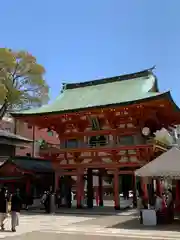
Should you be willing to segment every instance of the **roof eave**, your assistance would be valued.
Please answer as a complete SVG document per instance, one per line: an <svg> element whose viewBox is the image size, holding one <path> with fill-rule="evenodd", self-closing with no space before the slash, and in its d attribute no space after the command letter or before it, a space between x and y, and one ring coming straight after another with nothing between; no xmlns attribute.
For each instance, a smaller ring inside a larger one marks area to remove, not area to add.
<svg viewBox="0 0 180 240"><path fill-rule="evenodd" d="M15 117L20 117L37 116L51 115L60 114L66 114L74 112L90 110L104 108L110 108L120 106L124 106L136 104L143 103L149 101L157 100L161 98L169 99L172 103L177 111L179 111L179 108L175 103L172 98L170 91L163 93L156 96L149 97L147 98L130 101L126 102L118 103L103 105L88 107L84 108L72 109L60 111L49 112L39 113L35 112L37 113L12 113L12 116Z"/></svg>
<svg viewBox="0 0 180 240"><path fill-rule="evenodd" d="M1 166L0 164L0 169L4 167L9 164L15 166L21 173L22 171L22 175L27 174L34 174L30 171L28 171L24 169L19 166L14 162L10 159L12 158L7 159Z"/></svg>

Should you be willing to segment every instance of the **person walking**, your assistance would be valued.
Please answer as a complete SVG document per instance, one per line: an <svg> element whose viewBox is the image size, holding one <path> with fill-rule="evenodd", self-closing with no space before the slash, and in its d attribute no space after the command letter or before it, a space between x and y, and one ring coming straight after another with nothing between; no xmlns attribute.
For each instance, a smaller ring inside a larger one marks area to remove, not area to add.
<svg viewBox="0 0 180 240"><path fill-rule="evenodd" d="M19 189L17 189L15 194L12 195L11 202L11 221L12 231L15 232L16 232L16 226L20 225L19 224L19 218L20 212L22 205L22 200L20 196L20 192Z"/></svg>
<svg viewBox="0 0 180 240"><path fill-rule="evenodd" d="M1 187L0 196L0 224L1 230L5 230L4 226L4 222L8 215L8 197L6 193L6 189L3 187L2 189Z"/></svg>

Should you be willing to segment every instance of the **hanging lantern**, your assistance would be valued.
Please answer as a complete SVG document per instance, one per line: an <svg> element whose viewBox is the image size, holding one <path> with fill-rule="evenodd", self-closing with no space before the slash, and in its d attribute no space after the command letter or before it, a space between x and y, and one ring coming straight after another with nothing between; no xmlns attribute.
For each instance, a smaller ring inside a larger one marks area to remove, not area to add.
<svg viewBox="0 0 180 240"><path fill-rule="evenodd" d="M148 127L144 127L142 130L142 134L145 136L148 136L150 133L150 129Z"/></svg>

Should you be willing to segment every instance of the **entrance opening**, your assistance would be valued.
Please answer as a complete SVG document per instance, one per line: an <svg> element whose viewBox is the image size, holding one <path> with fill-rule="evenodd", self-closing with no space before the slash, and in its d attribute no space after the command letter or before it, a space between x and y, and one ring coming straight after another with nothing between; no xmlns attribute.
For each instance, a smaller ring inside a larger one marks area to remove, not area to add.
<svg viewBox="0 0 180 240"><path fill-rule="evenodd" d="M58 205L60 207L67 207L88 208L98 207L100 208L105 207L118 209L127 207L131 205L133 201L133 194L131 193L133 189L132 182L133 179L131 175L120 174L122 175L118 176L113 170L101 168L89 168L85 169L83 173L75 175L71 175L71 171L69 169L68 173L64 172L64 176L61 176L59 182L59 187L60 201Z"/></svg>

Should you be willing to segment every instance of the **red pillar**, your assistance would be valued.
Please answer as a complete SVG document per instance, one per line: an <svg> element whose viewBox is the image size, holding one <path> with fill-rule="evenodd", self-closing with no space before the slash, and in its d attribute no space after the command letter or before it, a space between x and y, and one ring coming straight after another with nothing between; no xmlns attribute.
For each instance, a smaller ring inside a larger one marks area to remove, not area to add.
<svg viewBox="0 0 180 240"><path fill-rule="evenodd" d="M83 173L82 169L80 167L77 172L77 183L76 188L77 186L77 192L76 190L77 194L77 208L82 208L82 203L84 188Z"/></svg>
<svg viewBox="0 0 180 240"><path fill-rule="evenodd" d="M12 182L11 187L11 192L14 193L15 191L15 186Z"/></svg>
<svg viewBox="0 0 180 240"><path fill-rule="evenodd" d="M103 182L102 169L99 169L99 177L98 181L99 179L98 184L98 188L99 202L98 202L100 207L103 207L103 194L104 196Z"/></svg>
<svg viewBox="0 0 180 240"><path fill-rule="evenodd" d="M136 177L134 173L132 175L132 183L133 197L133 207L137 207L137 200L136 185Z"/></svg>
<svg viewBox="0 0 180 240"><path fill-rule="evenodd" d="M145 178L141 178L141 187L143 192L143 196L141 197L145 197L143 198L148 199L148 194L146 180L145 182L146 179Z"/></svg>
<svg viewBox="0 0 180 240"><path fill-rule="evenodd" d="M159 179L156 179L156 194L162 196L162 187L161 183Z"/></svg>
<svg viewBox="0 0 180 240"><path fill-rule="evenodd" d="M84 177L84 171L82 168L81 177L81 195L80 193L81 197L81 202L83 208L85 195L84 190L84 182L85 184Z"/></svg>
<svg viewBox="0 0 180 240"><path fill-rule="evenodd" d="M114 204L115 204L114 206L115 210L120 210L120 205L119 190L119 174L118 169L115 169L114 174Z"/></svg>
<svg viewBox="0 0 180 240"><path fill-rule="evenodd" d="M59 181L60 177L58 173L55 173L55 189L54 187L55 193L59 188Z"/></svg>

